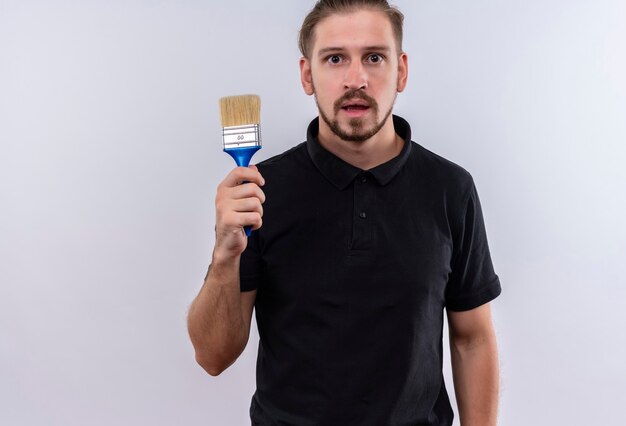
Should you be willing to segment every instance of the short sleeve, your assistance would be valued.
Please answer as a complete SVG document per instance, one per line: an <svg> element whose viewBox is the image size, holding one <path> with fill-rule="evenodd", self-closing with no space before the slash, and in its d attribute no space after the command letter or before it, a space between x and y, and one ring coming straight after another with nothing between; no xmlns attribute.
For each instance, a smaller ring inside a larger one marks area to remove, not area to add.
<svg viewBox="0 0 626 426"><path fill-rule="evenodd" d="M468 197L463 209L463 213L453 229L453 238L454 244L451 271L446 289L446 308L452 311L464 311L473 309L495 299L501 292L500 281L494 270L490 254L482 212L477 192L475 186L472 182Z"/></svg>
<svg viewBox="0 0 626 426"><path fill-rule="evenodd" d="M262 273L262 260L259 247L259 238L258 231L253 231L248 239L248 244L241 256L240 265L240 288L241 292L252 291L258 289L258 284L261 279Z"/></svg>

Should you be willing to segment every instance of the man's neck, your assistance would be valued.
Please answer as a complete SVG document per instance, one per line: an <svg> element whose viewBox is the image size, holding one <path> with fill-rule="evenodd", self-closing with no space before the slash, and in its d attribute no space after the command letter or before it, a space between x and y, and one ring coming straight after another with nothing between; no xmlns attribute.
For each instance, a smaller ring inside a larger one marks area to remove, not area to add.
<svg viewBox="0 0 626 426"><path fill-rule="evenodd" d="M404 141L400 136L396 134L392 117L389 116L384 126L372 137L362 142L347 141L339 138L320 117L319 122L319 126L318 141L325 149L353 166L364 170L368 170L386 162L399 155L404 145Z"/></svg>

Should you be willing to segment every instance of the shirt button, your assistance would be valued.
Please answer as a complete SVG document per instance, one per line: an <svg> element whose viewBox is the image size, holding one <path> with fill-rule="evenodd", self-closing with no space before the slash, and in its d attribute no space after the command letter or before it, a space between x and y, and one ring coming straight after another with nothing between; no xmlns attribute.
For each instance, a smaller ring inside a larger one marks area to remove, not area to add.
<svg viewBox="0 0 626 426"><path fill-rule="evenodd" d="M360 180L362 183L366 183L367 182L367 178L366 176L362 176Z"/></svg>
<svg viewBox="0 0 626 426"><path fill-rule="evenodd" d="M359 216L361 219L365 219L367 216L365 212L361 212L360 211Z"/></svg>

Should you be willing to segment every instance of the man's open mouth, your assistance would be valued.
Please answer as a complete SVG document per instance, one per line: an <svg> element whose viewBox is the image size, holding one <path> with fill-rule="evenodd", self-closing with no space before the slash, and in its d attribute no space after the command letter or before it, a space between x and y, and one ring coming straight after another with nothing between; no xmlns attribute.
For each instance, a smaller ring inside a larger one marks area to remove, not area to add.
<svg viewBox="0 0 626 426"><path fill-rule="evenodd" d="M360 111L369 109L370 107L368 103L364 101L350 101L346 102L341 105L341 109L348 111Z"/></svg>

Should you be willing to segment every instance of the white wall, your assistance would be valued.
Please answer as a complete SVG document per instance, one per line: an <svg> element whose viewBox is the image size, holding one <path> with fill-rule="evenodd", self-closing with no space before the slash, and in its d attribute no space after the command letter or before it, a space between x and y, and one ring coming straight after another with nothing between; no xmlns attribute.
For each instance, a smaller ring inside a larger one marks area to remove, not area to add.
<svg viewBox="0 0 626 426"><path fill-rule="evenodd" d="M264 148L255 158L257 162L302 141L316 107L299 89L296 41L298 27L313 1L70 1L0 0L0 425L98 425L247 424L250 397L254 389L255 334L242 358L219 378L210 378L195 364L185 325L186 309L202 283L212 248L215 186L233 163L222 151L217 101L220 96L253 92L262 95ZM502 361L501 425L623 425L626 346L625 281L622 269L625 255L626 161L626 2L618 0L397 1L406 16L405 48L410 56L410 85L397 102L396 112L412 122L415 141L469 169L475 177L483 203L494 262L505 291L494 304Z"/></svg>

